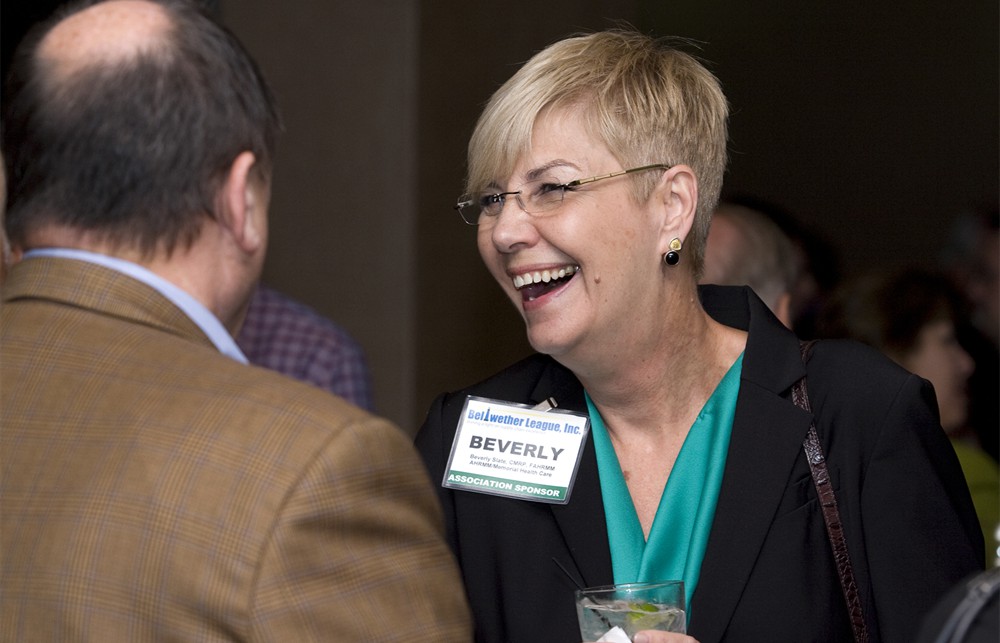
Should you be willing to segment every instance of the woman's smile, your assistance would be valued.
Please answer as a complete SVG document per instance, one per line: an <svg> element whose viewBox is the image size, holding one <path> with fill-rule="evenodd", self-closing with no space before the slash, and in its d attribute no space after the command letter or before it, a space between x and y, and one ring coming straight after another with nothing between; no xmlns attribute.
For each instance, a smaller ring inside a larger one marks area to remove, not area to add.
<svg viewBox="0 0 1000 643"><path fill-rule="evenodd" d="M554 269L527 271L515 275L512 280L514 288L522 294L522 301L532 301L564 285L575 276L579 270L579 266L570 264Z"/></svg>

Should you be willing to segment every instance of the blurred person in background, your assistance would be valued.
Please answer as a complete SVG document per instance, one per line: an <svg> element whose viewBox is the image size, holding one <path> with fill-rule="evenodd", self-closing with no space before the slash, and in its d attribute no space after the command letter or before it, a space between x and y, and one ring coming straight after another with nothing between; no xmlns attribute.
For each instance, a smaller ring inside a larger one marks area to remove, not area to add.
<svg viewBox="0 0 1000 643"><path fill-rule="evenodd" d="M1000 521L1000 479L996 462L983 451L977 436L968 425L968 382L975 369L973 360L957 340L956 331L965 309L961 296L943 274L919 269L905 269L896 272L865 275L845 283L834 294L820 317L819 330L823 337L855 339L873 346L908 370L930 382L934 388L941 422L959 459L974 502L986 545L986 560L992 561L995 556L994 534Z"/></svg>
<svg viewBox="0 0 1000 643"><path fill-rule="evenodd" d="M330 392L366 410L374 411L371 379L364 351L360 344L342 327L305 304L262 284L257 284L235 340L251 364L271 369Z"/></svg>
<svg viewBox="0 0 1000 643"><path fill-rule="evenodd" d="M801 262L796 255L797 250L782 229L765 213L737 203L722 202L713 215L706 244L704 270L700 280L700 284L735 285L749 285L781 322L792 328L792 291L797 280Z"/></svg>
<svg viewBox="0 0 1000 643"><path fill-rule="evenodd" d="M838 251L826 236L778 203L752 194L738 193L726 196L724 203L752 210L765 216L776 224L792 246L792 271L795 277L790 287L789 313L790 327L796 335L804 339L816 338L816 319L825 302L842 279Z"/></svg>
<svg viewBox="0 0 1000 643"><path fill-rule="evenodd" d="M970 211L956 219L949 242L944 247L941 258L943 267L964 294L969 304L968 313L957 328L958 340L974 360L976 368L969 382L970 405L969 412L969 424L978 437L983 449L996 461L1000 459L1000 404L997 399L1000 387L1000 290L1000 215L995 205Z"/></svg>

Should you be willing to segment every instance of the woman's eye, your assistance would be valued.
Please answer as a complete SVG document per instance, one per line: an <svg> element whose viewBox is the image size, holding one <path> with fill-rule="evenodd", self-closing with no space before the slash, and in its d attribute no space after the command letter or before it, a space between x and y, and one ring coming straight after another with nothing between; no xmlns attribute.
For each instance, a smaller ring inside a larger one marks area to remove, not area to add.
<svg viewBox="0 0 1000 643"><path fill-rule="evenodd" d="M559 191L566 189L564 184L550 183L540 183L537 187L536 191L538 195L543 195L548 194L552 192Z"/></svg>

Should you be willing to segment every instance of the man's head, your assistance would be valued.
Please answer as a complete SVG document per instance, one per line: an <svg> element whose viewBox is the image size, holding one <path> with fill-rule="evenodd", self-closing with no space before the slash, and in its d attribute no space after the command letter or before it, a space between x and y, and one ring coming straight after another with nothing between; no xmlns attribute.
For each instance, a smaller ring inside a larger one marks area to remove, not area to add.
<svg viewBox="0 0 1000 643"><path fill-rule="evenodd" d="M652 164L689 165L699 181L696 221L683 247L696 274L700 269L709 221L720 192L726 161L728 105L717 79L693 57L663 42L633 31L611 30L561 40L535 55L494 94L480 118L469 144L467 192L478 195L491 185L504 185L518 160L530 147L533 127L542 112L580 105L593 137L604 143L625 169ZM654 189L660 173L635 174L636 201L643 202Z"/></svg>
<svg viewBox="0 0 1000 643"><path fill-rule="evenodd" d="M764 213L738 204L722 203L712 218L706 249L705 264L701 282L724 285L749 285L785 325L791 326L789 303L797 271L794 246L791 241L774 221Z"/></svg>
<svg viewBox="0 0 1000 643"><path fill-rule="evenodd" d="M274 99L256 66L236 38L199 11L193 3L176 0L115 0L72 5L27 36L12 65L4 122L3 146L8 172L7 228L13 245L30 250L38 233L48 228L68 229L112 249L127 249L141 257L168 255L191 246L208 220L219 218L223 189L237 159L247 152L248 178L266 190L280 122Z"/></svg>

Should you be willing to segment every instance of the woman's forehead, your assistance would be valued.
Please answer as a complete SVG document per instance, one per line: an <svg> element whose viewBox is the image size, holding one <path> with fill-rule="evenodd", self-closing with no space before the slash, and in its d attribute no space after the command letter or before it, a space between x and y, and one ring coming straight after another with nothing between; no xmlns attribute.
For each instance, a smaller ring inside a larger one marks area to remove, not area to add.
<svg viewBox="0 0 1000 643"><path fill-rule="evenodd" d="M516 158L509 159L509 168L504 168L510 176L501 178L532 180L554 174L561 175L567 171L574 176L567 179L578 178L575 174L604 168L617 160L607 146L592 130L588 121L578 108L544 109L535 120L530 137Z"/></svg>

